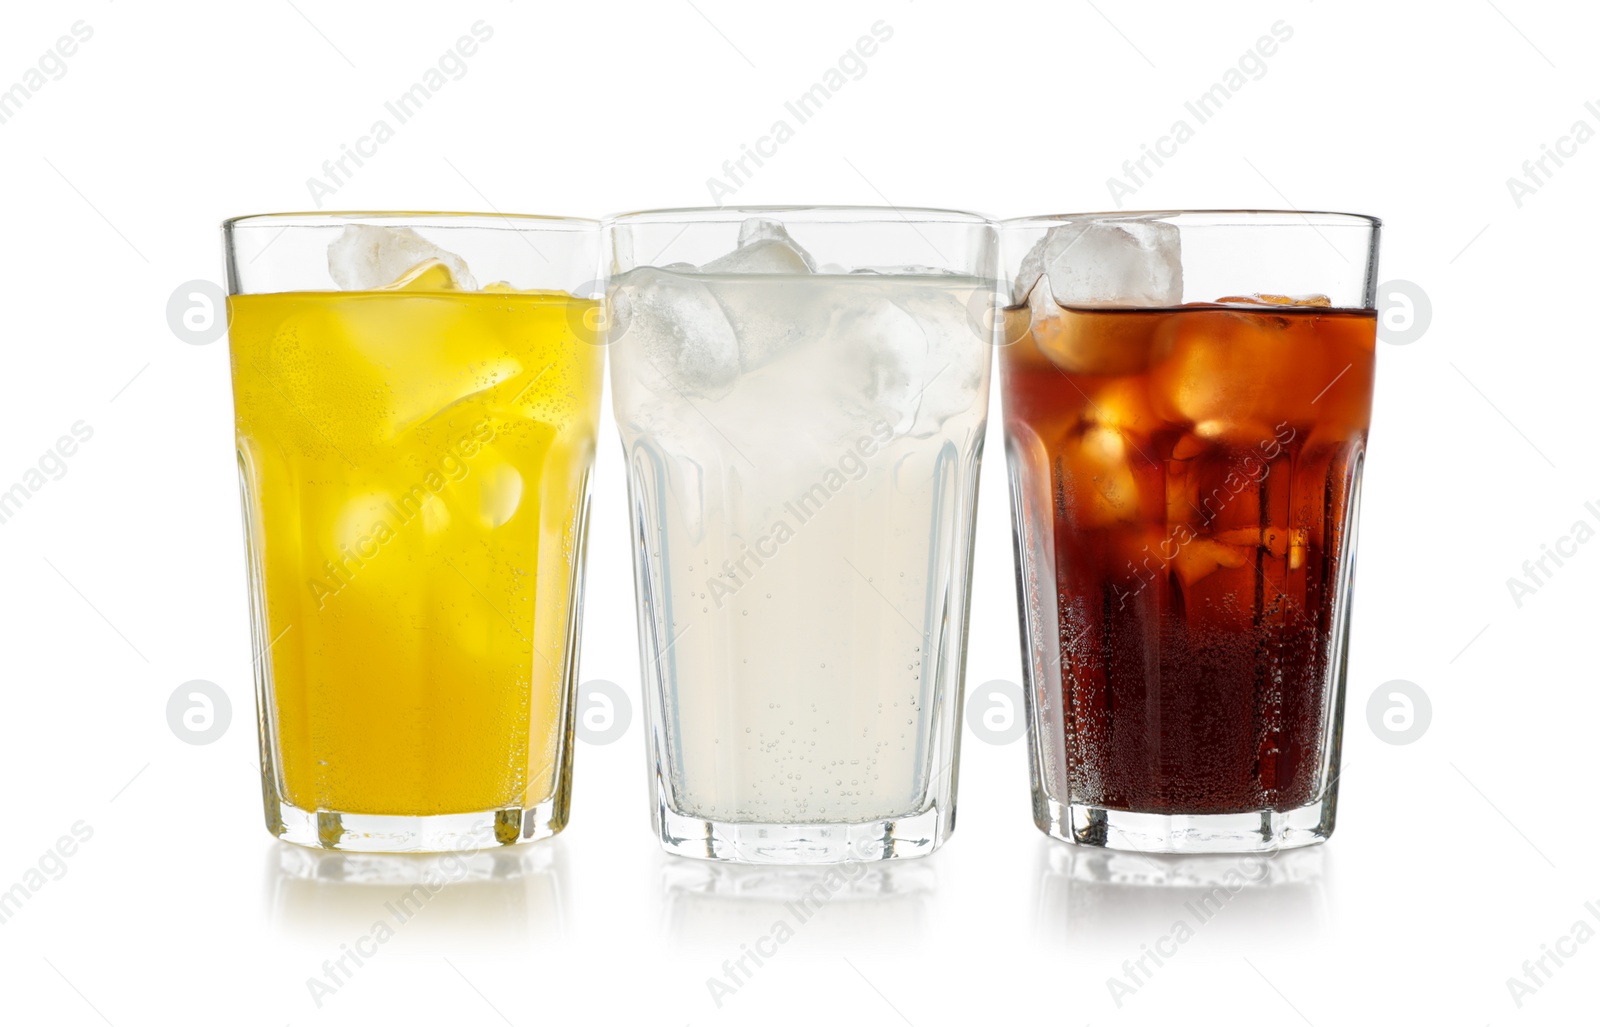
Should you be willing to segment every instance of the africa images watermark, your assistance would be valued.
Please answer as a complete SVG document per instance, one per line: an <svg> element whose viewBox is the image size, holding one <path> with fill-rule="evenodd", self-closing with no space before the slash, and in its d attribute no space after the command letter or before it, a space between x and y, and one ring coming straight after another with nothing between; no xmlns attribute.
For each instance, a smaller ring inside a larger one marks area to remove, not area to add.
<svg viewBox="0 0 1600 1027"><path fill-rule="evenodd" d="M1510 976L1505 981L1510 998L1517 1009L1521 1009L1526 1001L1552 981L1556 971L1562 968L1567 960L1577 956L1581 947L1597 936L1596 924L1600 924L1600 903L1590 901L1585 903L1584 909L1590 919L1580 918L1574 921L1568 931L1555 939L1554 943L1541 943L1539 956L1521 963L1522 977Z"/></svg>
<svg viewBox="0 0 1600 1027"><path fill-rule="evenodd" d="M1568 533L1556 538L1553 544L1541 543L1541 554L1536 558L1525 560L1522 566L1522 578L1512 574L1505 582L1516 609L1522 608L1525 597L1530 597L1549 583L1557 570L1564 566L1565 561L1578 555L1579 547L1594 538L1597 532L1595 524L1600 524L1600 505L1592 501L1585 503L1585 511L1595 522L1581 517L1573 523Z"/></svg>
<svg viewBox="0 0 1600 1027"><path fill-rule="evenodd" d="M77 453L81 445L93 437L95 429L84 420L73 422L69 434L64 434L40 457L35 466L27 468L22 474L19 481L0 492L0 524L5 524L14 518L29 499L40 491L51 481L58 481L65 477L69 469L67 461Z"/></svg>
<svg viewBox="0 0 1600 1027"><path fill-rule="evenodd" d="M60 81L69 71L68 60L76 54L80 46L93 38L94 28L82 19L71 24L70 33L61 35L50 48L44 52L33 66L28 68L8 87L0 88L0 125L4 125L16 117L24 105L51 81Z"/></svg>
<svg viewBox="0 0 1600 1027"><path fill-rule="evenodd" d="M753 979L756 971L778 954L780 947L794 938L798 929L810 920L848 884L855 882L867 873L871 863L854 860L831 866L821 874L820 879L798 898L785 904L785 911L790 916L777 918L766 932L751 942L740 942L740 955L724 960L721 966L722 976L707 977L705 984L717 1010Z"/></svg>
<svg viewBox="0 0 1600 1027"><path fill-rule="evenodd" d="M1511 200L1519 210L1523 205L1525 198L1533 195L1550 182L1556 171L1564 166L1565 159L1578 155L1578 147L1596 138L1596 130L1587 119L1579 118L1570 127L1567 133L1556 138L1554 145L1541 143L1541 155L1522 162L1521 176L1511 175L1506 182ZM1588 114L1600 121L1600 104L1588 100L1584 106Z"/></svg>
<svg viewBox="0 0 1600 1027"><path fill-rule="evenodd" d="M467 477L470 469L467 462L495 437L495 432L488 420L482 420L450 445L435 467L429 468L420 480L398 496L384 501L381 515L374 519L369 529L354 540L354 553L350 544L340 544L338 561L331 559L323 561L327 578L310 577L308 584L320 610L335 596L354 580L356 574L381 552L383 546L397 537L400 529L425 516L429 502L435 500L449 483L459 483Z"/></svg>
<svg viewBox="0 0 1600 1027"><path fill-rule="evenodd" d="M881 419L871 424L871 434L862 436L831 465L816 482L794 499L784 503L785 516L781 515L750 545L740 542L743 552L735 559L724 561L720 574L706 579L706 588L716 607L721 610L725 598L735 595L748 584L767 561L773 559L784 545L795 537L797 529L815 517L832 497L841 492L849 483L861 481L869 472L867 460L881 451L879 446L894 439L893 426Z"/></svg>
<svg viewBox="0 0 1600 1027"><path fill-rule="evenodd" d="M893 38L894 28L881 18L872 24L869 35L863 35L808 89L783 105L786 115L775 120L766 133L758 137L753 145L741 143L741 155L722 164L722 178L715 175L708 178L706 185L713 204L720 206L753 178L752 162L757 170L778 153L779 148L794 138L797 126L806 124L851 81L860 81L868 72L867 60L876 54L880 45Z"/></svg>
<svg viewBox="0 0 1600 1027"><path fill-rule="evenodd" d="M1107 977L1106 986L1116 1008L1121 1009L1126 1001L1152 980L1156 972L1179 953L1180 947L1192 940L1199 928L1212 920L1236 896L1248 887L1262 884L1269 877L1271 861L1283 851L1275 846L1259 852L1242 854L1237 865L1221 875L1220 881L1197 899L1186 901L1182 908L1187 915L1176 918L1169 929L1150 944L1140 943L1140 955L1122 962L1123 977Z"/></svg>
<svg viewBox="0 0 1600 1027"><path fill-rule="evenodd" d="M1277 53L1280 46L1293 38L1294 28L1282 19L1271 24L1270 33L1259 37L1234 65L1226 68L1217 81L1193 100L1185 101L1184 110L1195 120L1192 126L1188 117L1180 117L1153 144L1141 143L1141 155L1123 162L1120 176L1113 174L1106 182L1113 203L1120 208L1125 198L1133 195L1153 178L1156 170L1164 166L1165 160L1176 156L1181 146L1194 138L1197 126L1205 124L1217 115L1227 103L1251 82L1264 78L1268 71L1267 61Z"/></svg>
<svg viewBox="0 0 1600 1027"><path fill-rule="evenodd" d="M398 929L415 917L429 902L446 888L467 878L470 869L465 857L481 852L481 847L443 854L424 869L418 882L382 905L385 915L375 920L367 931L349 943L340 942L341 955L321 963L322 977L307 977L305 982L310 998L318 1009L354 978L356 972L379 953L380 948L395 937Z"/></svg>
<svg viewBox="0 0 1600 1027"><path fill-rule="evenodd" d="M308 178L306 184L312 200L319 210L325 201L351 180L355 173L350 164L358 170L396 135L396 127L409 121L451 81L459 81L469 73L468 59L476 54L480 45L494 38L494 28L481 19L472 24L469 35L462 35L439 59L435 66L427 68L411 86L384 105L385 116L374 120L367 133L357 138L353 145L341 143L341 154L323 163L320 174Z"/></svg>
<svg viewBox="0 0 1600 1027"><path fill-rule="evenodd" d="M28 868L17 882L0 894L0 924L8 923L18 914L25 904L49 882L61 880L69 870L67 860L77 853L80 846L93 838L93 828L82 819L71 825L70 834L64 834L40 856L35 866Z"/></svg>

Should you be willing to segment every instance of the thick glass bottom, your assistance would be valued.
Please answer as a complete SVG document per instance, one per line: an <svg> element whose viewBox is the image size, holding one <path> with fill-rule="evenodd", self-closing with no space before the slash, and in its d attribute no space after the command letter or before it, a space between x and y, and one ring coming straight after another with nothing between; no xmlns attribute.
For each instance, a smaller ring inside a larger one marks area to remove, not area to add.
<svg viewBox="0 0 1600 1027"><path fill-rule="evenodd" d="M753 864L819 864L911 858L930 854L942 844L953 828L953 816L936 806L908 816L862 823L815 824L722 823L679 814L661 804L656 811L655 821L661 845L670 853L691 858Z"/></svg>
<svg viewBox="0 0 1600 1027"><path fill-rule="evenodd" d="M1169 815L1131 812L1075 803L1064 804L1035 792L1035 820L1040 829L1052 837L1084 845L1148 853L1230 853L1271 851L1317 844L1332 836L1337 793L1330 787L1321 799L1289 811L1262 810L1235 814Z"/></svg>
<svg viewBox="0 0 1600 1027"><path fill-rule="evenodd" d="M532 807L430 816L399 816L344 813L324 810L308 811L268 797L268 828L282 840L314 848L352 852L387 853L474 852L551 837L565 827L566 809L558 810L556 799Z"/></svg>

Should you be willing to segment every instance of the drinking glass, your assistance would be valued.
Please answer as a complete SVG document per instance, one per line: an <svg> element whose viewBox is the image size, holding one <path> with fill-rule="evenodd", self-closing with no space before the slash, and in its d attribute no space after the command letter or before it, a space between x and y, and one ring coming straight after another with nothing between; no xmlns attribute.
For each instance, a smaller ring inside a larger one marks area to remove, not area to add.
<svg viewBox="0 0 1600 1027"><path fill-rule="evenodd" d="M226 222L231 359L255 662L263 794L269 831L303 845L359 851L471 850L553 835L568 819L584 534L604 357L597 340L599 301L579 286L599 277L599 223L571 219L454 214L272 214Z"/></svg>
<svg viewBox="0 0 1600 1027"><path fill-rule="evenodd" d="M1003 243L1012 287L1000 358L1027 690L1035 820L1045 833L1085 844L1163 852L1272 850L1322 841L1334 828L1358 501L1372 400L1376 319L1373 307L1379 221L1356 215L1260 211L1193 211L1049 216L1005 222Z"/></svg>
<svg viewBox="0 0 1600 1027"><path fill-rule="evenodd" d="M981 216L946 211L863 208L759 208L646 212L613 221L610 346L613 394L629 479L643 673L648 714L654 828L666 850L689 857L771 863L886 859L930 853L952 830L975 499L985 422L997 245L994 227Z"/></svg>

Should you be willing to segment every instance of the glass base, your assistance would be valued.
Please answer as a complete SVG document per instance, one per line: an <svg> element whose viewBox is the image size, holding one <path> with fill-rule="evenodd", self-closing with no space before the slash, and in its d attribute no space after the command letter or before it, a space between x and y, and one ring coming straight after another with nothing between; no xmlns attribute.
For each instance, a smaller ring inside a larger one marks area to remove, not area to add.
<svg viewBox="0 0 1600 1027"><path fill-rule="evenodd" d="M946 817L937 806L905 817L851 824L778 824L717 822L680 814L660 805L655 814L661 846L670 853L691 858L753 864L819 864L911 858L927 855L939 847L953 828L953 818Z"/></svg>
<svg viewBox="0 0 1600 1027"><path fill-rule="evenodd" d="M308 847L349 852L390 853L474 852L551 837L565 826L564 809L558 820L555 799L532 807L429 816L393 816L303 810L280 799L273 803L269 798L268 827L279 839Z"/></svg>
<svg viewBox="0 0 1600 1027"><path fill-rule="evenodd" d="M1053 837L1083 845L1146 853L1245 853L1297 848L1325 841L1333 832L1336 801L1332 788L1328 795L1308 805L1288 811L1266 810L1236 814L1168 815L1131 812L1078 803L1063 803L1035 794L1035 821L1041 830Z"/></svg>

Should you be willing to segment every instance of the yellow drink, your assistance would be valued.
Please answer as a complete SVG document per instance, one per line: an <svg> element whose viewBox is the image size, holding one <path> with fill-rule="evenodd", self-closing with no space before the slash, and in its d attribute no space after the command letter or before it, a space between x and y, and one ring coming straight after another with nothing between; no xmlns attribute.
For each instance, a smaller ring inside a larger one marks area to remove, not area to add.
<svg viewBox="0 0 1600 1027"><path fill-rule="evenodd" d="M277 752L267 752L269 785L300 810L413 817L525 808L553 801L552 829L566 821L571 743L570 676L576 672L576 605L586 498L601 387L601 354L592 330L594 302L555 292L451 291L449 274L438 264L413 270L401 288L362 292L303 292L235 295L229 301L237 437L259 639Z"/></svg>

